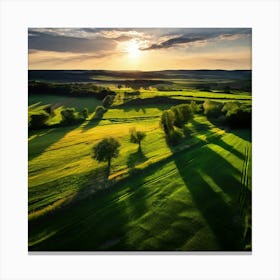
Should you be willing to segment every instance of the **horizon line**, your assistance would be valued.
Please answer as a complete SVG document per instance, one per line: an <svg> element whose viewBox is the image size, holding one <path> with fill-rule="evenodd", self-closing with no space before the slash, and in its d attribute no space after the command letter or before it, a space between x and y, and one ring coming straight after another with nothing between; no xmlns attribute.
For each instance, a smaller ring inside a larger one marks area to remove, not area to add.
<svg viewBox="0 0 280 280"><path fill-rule="evenodd" d="M28 69L28 71L99 71L126 72L151 72L170 71L252 71L252 69L170 69L152 70L120 70L102 69Z"/></svg>

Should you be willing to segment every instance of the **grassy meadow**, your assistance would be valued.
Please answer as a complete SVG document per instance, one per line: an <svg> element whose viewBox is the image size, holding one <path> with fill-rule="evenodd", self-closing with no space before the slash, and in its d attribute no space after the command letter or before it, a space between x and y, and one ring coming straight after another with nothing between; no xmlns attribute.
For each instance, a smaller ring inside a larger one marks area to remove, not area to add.
<svg viewBox="0 0 280 280"><path fill-rule="evenodd" d="M52 108L43 126L34 128L29 127L28 144L28 251L227 251L242 251L251 250L251 127L232 126L223 121L224 115L214 118L205 114L205 101L215 102L214 106L222 106L226 103L242 106L251 107L252 98L250 90L246 90L247 82L241 89L242 81L228 79L222 81L220 87L212 86L213 80L203 81L211 87L206 89L201 79L189 79L170 75L157 84L137 88L129 87L125 77L114 78L106 75L97 77L85 85L87 92L94 86L106 87L106 90L114 92L114 100L101 117L96 118L96 108L102 105L102 97L83 93L85 89L74 95L46 92L29 92L28 109L28 122L35 115L45 111L45 107ZM201 109L193 111L192 118L180 128L180 140L175 144L170 143L164 130L160 124L163 113L171 107L180 104L190 104L194 102ZM105 137L115 137L121 144L118 157L112 159L110 174L106 179L107 162L99 162L92 158L92 148ZM146 133L146 137L141 142L141 151L138 145L130 142L130 132L132 128ZM61 112L67 108L74 108L78 121L65 125ZM35 71L29 79L34 83L43 82L59 85L61 81L37 79ZM78 117L85 107L88 111L88 116L84 118ZM223 90L224 85L231 85L231 91ZM219 76L215 76L215 85L220 81ZM199 82L205 88L200 88L195 84ZM70 86L74 81L65 80ZM75 86L79 87L79 81Z"/></svg>

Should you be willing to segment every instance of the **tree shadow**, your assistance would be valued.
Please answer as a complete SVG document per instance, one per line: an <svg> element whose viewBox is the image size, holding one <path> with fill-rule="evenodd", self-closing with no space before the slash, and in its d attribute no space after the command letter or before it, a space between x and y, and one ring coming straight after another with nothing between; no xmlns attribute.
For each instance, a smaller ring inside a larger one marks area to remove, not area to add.
<svg viewBox="0 0 280 280"><path fill-rule="evenodd" d="M144 183L141 171L138 171L134 174L116 183L112 181L106 183L107 187L104 188L103 173L103 168L99 169L99 180L100 188L91 194L91 189L97 187L98 182L97 178L98 174L95 172L88 177L88 182L82 187L79 190L71 202L67 204L33 220L29 221L29 250L34 251L128 251L137 249L128 244L126 237L128 230L127 226L129 222L144 214L146 210L145 198L147 191L143 185ZM41 241L40 236L46 236ZM133 187L130 185L133 180ZM38 243L34 242L38 239Z"/></svg>
<svg viewBox="0 0 280 280"><path fill-rule="evenodd" d="M230 132L235 135L242 139L247 141L250 142L252 141L252 130L250 129L232 129Z"/></svg>
<svg viewBox="0 0 280 280"><path fill-rule="evenodd" d="M98 126L102 119L95 119L91 118L93 119L86 120L80 127L83 132L85 132L85 131L93 128Z"/></svg>
<svg viewBox="0 0 280 280"><path fill-rule="evenodd" d="M118 247L126 232L125 228L128 218L126 210L126 204L118 199L125 191L117 187L101 189L97 192L93 194L89 194L93 182L90 178L91 185L86 185L77 193L72 201L53 211L30 221L28 226L29 236L29 251L98 251L115 250L111 247ZM40 236L46 237L40 241Z"/></svg>
<svg viewBox="0 0 280 280"><path fill-rule="evenodd" d="M209 130L211 127L211 125L206 123L200 123L193 119L189 122L193 125L193 131L198 132Z"/></svg>
<svg viewBox="0 0 280 280"><path fill-rule="evenodd" d="M193 160L188 164L186 160L187 153L174 157L174 161L179 172L187 187L190 192L195 203L210 227L220 245L220 250L230 251L243 250L242 237L242 228L237 219L239 210L237 200L240 188L240 183L235 177L237 171L230 164L217 154L207 147L203 147L202 157ZM221 191L214 190L209 183L209 178L225 193L230 197L230 202L226 202L220 192ZM208 160L203 161L203 155L207 153ZM199 248L199 250L204 250L204 248Z"/></svg>
<svg viewBox="0 0 280 280"><path fill-rule="evenodd" d="M48 129L33 130L29 130L28 133L28 143L30 143L35 140L35 139L40 137L45 136L50 133L54 130L54 128L50 128Z"/></svg>
<svg viewBox="0 0 280 280"><path fill-rule="evenodd" d="M206 140L207 142L215 144L230 152L239 158L239 159L244 160L244 156L241 152L237 150L232 146L228 144L221 139L222 137L223 136L211 137L207 136Z"/></svg>
<svg viewBox="0 0 280 280"><path fill-rule="evenodd" d="M216 119L211 118L207 120L215 126L226 131L227 132L231 133L246 141L251 142L252 140L252 129L250 128L232 128L229 126Z"/></svg>
<svg viewBox="0 0 280 280"><path fill-rule="evenodd" d="M213 143L232 153L242 160L244 160L244 155L233 147L222 140L222 135L217 135L213 134L215 135L206 135L206 142ZM192 120L192 124L194 125L193 130L197 131L195 132L202 131L206 131L212 128L212 126L208 124L200 123L194 120ZM236 135L235 131L229 131L229 128L222 126L219 127L219 128L232 133L235 135ZM248 130L246 131L242 131L244 132L244 136L239 138L244 138L245 135L248 134ZM217 127L213 122L212 125L216 126Z"/></svg>
<svg viewBox="0 0 280 280"><path fill-rule="evenodd" d="M142 150L138 148L138 150L136 152L132 153L128 156L127 165L129 168L133 170L137 164L141 163L147 160L147 157L143 154Z"/></svg>
<svg viewBox="0 0 280 280"><path fill-rule="evenodd" d="M143 106L139 105L137 106L130 107L126 106L124 106L121 108L125 111L123 112L128 112L132 110L135 110L137 112L142 111L144 115L145 113L146 115L146 108Z"/></svg>
<svg viewBox="0 0 280 280"><path fill-rule="evenodd" d="M28 141L28 161L32 160L37 157L39 156L45 151L52 145L57 142L61 139L68 133L73 130L77 128L77 124L73 126L60 127L49 129L39 130L35 130L29 131L28 136L31 140ZM32 139L32 135L33 136L35 136L36 134L37 136Z"/></svg>

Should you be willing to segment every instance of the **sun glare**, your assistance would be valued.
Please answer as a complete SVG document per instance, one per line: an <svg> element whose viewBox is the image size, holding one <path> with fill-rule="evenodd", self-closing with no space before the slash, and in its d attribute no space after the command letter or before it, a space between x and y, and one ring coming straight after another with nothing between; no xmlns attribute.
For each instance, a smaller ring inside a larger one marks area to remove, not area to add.
<svg viewBox="0 0 280 280"><path fill-rule="evenodd" d="M135 58L139 56L140 50L139 51L139 46L136 40L132 40L128 42L127 48L126 50L130 56L131 57Z"/></svg>

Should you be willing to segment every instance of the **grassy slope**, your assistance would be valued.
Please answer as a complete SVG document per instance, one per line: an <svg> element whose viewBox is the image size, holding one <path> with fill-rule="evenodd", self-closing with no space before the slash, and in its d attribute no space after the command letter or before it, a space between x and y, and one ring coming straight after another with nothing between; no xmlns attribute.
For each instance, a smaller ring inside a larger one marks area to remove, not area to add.
<svg viewBox="0 0 280 280"><path fill-rule="evenodd" d="M109 110L99 124L88 122L79 127L58 128L51 131L39 131L30 137L29 148L29 209L30 215L29 244L33 250L103 250L112 249L169 250L173 249L184 250L238 249L241 245L235 242L240 234L237 221L236 203L239 192L239 182L244 150L249 138L248 132L227 133L211 124L203 117L197 117L193 123L188 125L190 135L189 140L181 146L182 152L173 151L165 144L164 135L157 125L161 112L160 108L146 108L145 112L140 110ZM117 181L113 188L96 195L88 196L97 188L102 186L103 165L95 162L90 158L91 146L106 135L112 135L118 137L122 144L121 156L113 162L112 172ZM131 126L147 131L146 146L143 142L143 154L137 154L137 146L128 143L128 131ZM120 175L136 168L140 170L124 180ZM75 201L60 209L56 207L67 200ZM88 197L83 200L78 197Z"/></svg>

